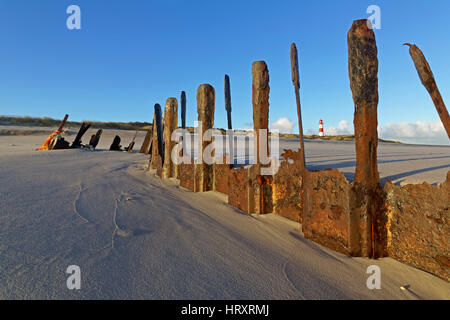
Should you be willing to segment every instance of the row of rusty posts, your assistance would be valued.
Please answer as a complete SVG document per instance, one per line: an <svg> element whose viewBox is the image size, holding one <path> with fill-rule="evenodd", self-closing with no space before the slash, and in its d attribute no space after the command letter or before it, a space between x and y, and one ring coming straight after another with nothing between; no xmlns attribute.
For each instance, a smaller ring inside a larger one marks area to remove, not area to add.
<svg viewBox="0 0 450 320"><path fill-rule="evenodd" d="M356 163L356 169L350 197L350 247L353 255L357 256L376 257L381 256L383 251L382 230L383 226L382 207L383 202L377 162L378 134L377 130L378 84L378 62L375 35L368 19L354 21L347 35L348 47L348 66L350 83L354 104L354 120ZM178 106L176 98L169 98L166 102L164 117L164 130L162 122L161 107L156 103L155 108L152 136L152 153L149 168L160 168L159 175L163 178L178 177L177 170L170 158L175 142L171 141L172 132L177 128ZM257 61L252 64L252 93L254 136L255 141L254 146L255 167L259 167L262 161L261 156L269 154L268 143L261 144L268 136L269 96L270 88L267 64L263 61ZM207 130L214 128L215 90L210 84L201 84L197 91L197 107L199 128L199 159L203 160L203 155L209 142L201 138ZM450 118L438 90L429 66L422 53L416 46L410 45L410 52L422 82L430 94L447 132L450 138ZM300 164L303 180L309 174L306 167L301 110L298 53L296 45L292 43L290 52L292 81L294 87L297 107L300 147ZM212 165L202 162L195 164L195 190L200 192L213 190L214 169ZM225 105L228 123L229 160L234 163L234 152L231 113L231 94L229 77L225 74ZM182 129L186 129L186 95L182 91L181 100ZM264 177L259 177L261 185L264 183ZM267 132L266 137L259 137L263 132ZM183 151L186 146L183 136ZM259 208L259 212L265 212L264 208ZM261 197L261 206L265 203ZM306 211L309 205L305 203Z"/></svg>

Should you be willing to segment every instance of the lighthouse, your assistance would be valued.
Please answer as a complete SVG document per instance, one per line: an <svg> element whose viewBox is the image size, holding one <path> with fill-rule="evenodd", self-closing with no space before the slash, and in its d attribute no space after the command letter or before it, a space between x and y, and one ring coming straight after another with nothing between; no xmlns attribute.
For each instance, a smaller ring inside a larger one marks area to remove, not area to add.
<svg viewBox="0 0 450 320"><path fill-rule="evenodd" d="M319 122L319 136L322 136L320 137L324 136L323 123L323 122L321 119Z"/></svg>

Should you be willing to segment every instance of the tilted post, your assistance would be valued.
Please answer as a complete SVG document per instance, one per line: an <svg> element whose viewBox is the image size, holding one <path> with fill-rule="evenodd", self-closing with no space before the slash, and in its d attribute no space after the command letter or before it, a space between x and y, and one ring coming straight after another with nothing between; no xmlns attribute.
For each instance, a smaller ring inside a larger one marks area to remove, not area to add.
<svg viewBox="0 0 450 320"><path fill-rule="evenodd" d="M165 157L164 161L163 166L162 178L166 179L174 176L174 163L171 158L172 150L177 143L171 139L173 131L177 130L178 118L178 104L176 98L168 98L166 102L165 110L164 115L164 153Z"/></svg>
<svg viewBox="0 0 450 320"><path fill-rule="evenodd" d="M415 65L417 71L420 79L423 85L426 89L430 95L437 111L446 131L450 140L450 117L434 78L434 76L428 63L425 57L422 52L417 46L406 43L409 47L409 52Z"/></svg>
<svg viewBox="0 0 450 320"><path fill-rule="evenodd" d="M380 213L381 189L379 182L379 174L377 166L377 149L378 143L377 120L378 90L378 68L377 49L375 35L367 19L354 21L348 33L348 60L350 84L354 102L354 123L356 158L356 169L352 189L350 227L350 242L352 254L358 256L375 257L382 254L377 246L380 242L377 236L377 218Z"/></svg>
<svg viewBox="0 0 450 320"><path fill-rule="evenodd" d="M203 141L204 133L208 130L214 127L215 97L215 90L210 84L203 84L198 87L197 94L197 102L198 122L201 129L198 133L200 142L199 146L198 155L200 163L196 165L195 184L194 188L196 192L203 192L213 190L213 165L205 163L204 157L205 149L213 141ZM211 156L215 156L213 152Z"/></svg>
<svg viewBox="0 0 450 320"><path fill-rule="evenodd" d="M300 164L302 172L306 169L305 160L304 143L303 132L301 112L301 108L299 91L300 87L299 71L298 60L298 54L297 49L295 43L292 43L290 53L291 65L292 81L294 86L296 99L298 119L299 132L300 148Z"/></svg>
<svg viewBox="0 0 450 320"><path fill-rule="evenodd" d="M235 167L234 166L234 140L232 126L232 121L231 114L232 110L231 103L231 95L230 80L228 75L225 75L224 84L225 107L227 114L227 119L228 127L227 133L229 153L230 167L231 168Z"/></svg>
<svg viewBox="0 0 450 320"><path fill-rule="evenodd" d="M37 149L35 150L48 150L50 144L55 136L61 133L63 128L66 123L69 116L67 113L62 121L61 121L59 126L58 129L48 136L44 143Z"/></svg>
<svg viewBox="0 0 450 320"><path fill-rule="evenodd" d="M143 153L145 154L149 153L150 144L152 136L152 129L148 129L150 130L147 130L145 138L140 150L139 153Z"/></svg>

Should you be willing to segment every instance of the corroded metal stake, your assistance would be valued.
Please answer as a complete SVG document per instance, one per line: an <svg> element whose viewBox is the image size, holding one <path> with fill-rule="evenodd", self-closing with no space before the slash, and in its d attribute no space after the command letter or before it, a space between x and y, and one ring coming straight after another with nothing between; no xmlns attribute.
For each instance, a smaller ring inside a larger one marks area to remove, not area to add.
<svg viewBox="0 0 450 320"><path fill-rule="evenodd" d="M430 95L446 131L450 140L450 117L447 109L445 105L436 83L432 72L430 67L425 57L420 49L416 45L412 45L406 42L405 45L409 46L409 52L411 56L420 79L423 85L426 89Z"/></svg>
<svg viewBox="0 0 450 320"><path fill-rule="evenodd" d="M376 222L380 214L381 190L377 165L377 147L378 143L377 122L378 88L378 68L377 49L375 35L367 19L354 21L348 33L348 60L350 83L355 107L354 116L354 122L356 157L356 167L354 181L352 188L352 202L350 227L351 249L353 255L360 256L375 257L381 255L380 248L376 248L375 244L381 243L375 233L377 228Z"/></svg>
<svg viewBox="0 0 450 320"><path fill-rule="evenodd" d="M228 75L225 75L224 84L225 106L225 108L227 112L227 118L228 128L227 132L230 162L230 168L234 168L234 140L232 128L232 121L231 114L232 110L231 105L231 97L230 80Z"/></svg>
<svg viewBox="0 0 450 320"><path fill-rule="evenodd" d="M300 146L300 163L302 171L306 170L305 159L304 144L302 123L301 110L300 97L299 93L300 85L299 73L298 58L298 54L297 49L295 43L292 43L290 51L291 67L292 77L292 81L294 86L296 99L298 119L299 132Z"/></svg>
<svg viewBox="0 0 450 320"><path fill-rule="evenodd" d="M185 140L186 136L185 137L186 121L186 95L185 91L182 91L181 94L180 102L181 112L181 126L183 130L182 137L182 150L180 153L181 156L187 154L186 149L186 144Z"/></svg>

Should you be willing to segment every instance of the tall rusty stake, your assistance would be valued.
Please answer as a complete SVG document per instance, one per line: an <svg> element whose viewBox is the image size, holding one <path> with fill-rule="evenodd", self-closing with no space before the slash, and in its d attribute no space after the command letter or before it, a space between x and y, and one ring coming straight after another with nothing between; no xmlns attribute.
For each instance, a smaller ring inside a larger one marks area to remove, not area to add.
<svg viewBox="0 0 450 320"><path fill-rule="evenodd" d="M257 61L252 64L252 75L253 79L252 88L253 117L254 129L254 140L255 138L254 147L254 154L255 164L261 164L260 153L265 152L266 156L269 154L268 137L268 133L266 142L265 151L261 150L262 146L260 146L260 129L268 130L269 102L269 93L270 89L269 84L269 74L267 66L264 61Z"/></svg>
<svg viewBox="0 0 450 320"><path fill-rule="evenodd" d="M181 94L180 102L181 108L181 126L184 130L186 127L186 95L185 91L182 91Z"/></svg>
<svg viewBox="0 0 450 320"><path fill-rule="evenodd" d="M175 167L173 162L171 158L173 148L177 143L171 139L173 131L177 130L178 118L178 104L176 98L168 98L166 102L164 116L164 131L163 135L164 141L164 150L165 160L163 166L162 178L166 179L176 176L174 171Z"/></svg>
<svg viewBox="0 0 450 320"><path fill-rule="evenodd" d="M378 195L381 194L381 187L379 183L379 174L377 166L377 147L378 143L377 122L378 89L378 68L377 49L375 35L367 19L354 21L348 33L348 59L350 86L352 91L355 108L354 115L354 123L356 158L356 168L352 192L353 197L350 227L351 249L353 255L360 256L375 257L381 255L375 245L379 242L375 235L377 217L380 213L380 200Z"/></svg>
<svg viewBox="0 0 450 320"><path fill-rule="evenodd" d="M232 110L231 103L231 97L230 80L228 75L225 75L224 82L225 107L227 114L228 129L227 132L229 152L230 162L230 168L234 168L234 140L232 128L232 121L231 114Z"/></svg>
<svg viewBox="0 0 450 320"><path fill-rule="evenodd" d="M425 57L420 49L416 45L412 45L408 43L403 44L409 46L409 52L419 76L421 82L426 89L430 95L441 120L450 140L450 117L434 78L434 76L428 63Z"/></svg>
<svg viewBox="0 0 450 320"><path fill-rule="evenodd" d="M292 43L290 51L291 67L292 78L292 82L294 86L296 99L298 119L299 132L300 146L300 161L301 169L304 170L306 169L305 160L303 130L301 112L301 108L299 91L300 87L299 69L298 60L298 54L297 49L295 43Z"/></svg>
<svg viewBox="0 0 450 320"><path fill-rule="evenodd" d="M181 156L183 156L185 154L187 154L185 150L186 148L185 136L184 131L186 128L186 95L185 91L182 91L181 94L180 102L181 110L181 126L183 130L182 141L182 149Z"/></svg>
<svg viewBox="0 0 450 320"><path fill-rule="evenodd" d="M227 112L228 129L230 130L232 129L232 125L231 110L232 112L231 103L231 95L230 84L230 80L228 75L225 75L224 82L224 86L225 104L225 108Z"/></svg>
<svg viewBox="0 0 450 320"><path fill-rule="evenodd" d="M215 90L210 84L203 84L198 87L197 94L197 102L198 122L201 127L201 131L199 133L199 145L198 156L201 163L196 165L195 182L194 188L196 192L203 192L213 190L213 165L205 163L204 153L207 146L212 142L204 141L203 137L204 137L206 130L213 129L214 125L215 99ZM211 155L214 156L214 150Z"/></svg>
<svg viewBox="0 0 450 320"><path fill-rule="evenodd" d="M157 155L161 156L163 164L164 162L163 137L162 118L162 112L160 104L155 104L154 109L153 133L152 146L152 151L150 165L151 169L156 169L157 161Z"/></svg>

